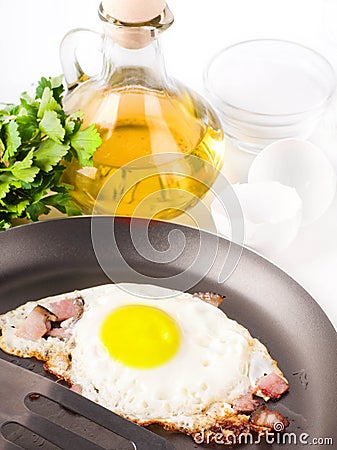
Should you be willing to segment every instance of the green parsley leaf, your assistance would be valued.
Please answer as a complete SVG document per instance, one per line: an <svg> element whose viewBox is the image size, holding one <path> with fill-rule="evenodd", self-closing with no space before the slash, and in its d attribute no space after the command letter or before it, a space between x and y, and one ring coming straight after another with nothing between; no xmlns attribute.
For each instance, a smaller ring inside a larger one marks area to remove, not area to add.
<svg viewBox="0 0 337 450"><path fill-rule="evenodd" d="M56 164L60 162L63 157L69 152L70 146L65 144L60 144L50 139L47 139L41 143L38 149L34 152L35 164L42 170L46 172L50 172Z"/></svg>
<svg viewBox="0 0 337 450"><path fill-rule="evenodd" d="M18 203L14 203L10 205L7 205L6 210L6 212L10 212L15 214L16 217L20 217L30 203L29 200L20 200L22 201L18 201Z"/></svg>
<svg viewBox="0 0 337 450"><path fill-rule="evenodd" d="M51 89L52 89L52 84L51 80L44 77L42 77L40 81L38 83L36 90L36 98L42 98L43 93L45 88L47 87Z"/></svg>
<svg viewBox="0 0 337 450"><path fill-rule="evenodd" d="M53 95L55 99L60 106L62 106L62 95L64 92L64 87L62 83L63 81L63 75L61 75L61 76L53 78L51 80Z"/></svg>
<svg viewBox="0 0 337 450"><path fill-rule="evenodd" d="M52 89L55 89L61 86L62 86L63 81L64 77L63 75L59 75L59 76L51 78L50 80Z"/></svg>
<svg viewBox="0 0 337 450"><path fill-rule="evenodd" d="M95 151L102 143L102 140L94 124L89 127L83 130L78 130L70 140L72 146L76 153L76 156L81 166L93 166L92 158Z"/></svg>
<svg viewBox="0 0 337 450"><path fill-rule="evenodd" d="M11 184L8 182L2 182L0 178L0 199L4 198L7 194L9 191L10 193Z"/></svg>
<svg viewBox="0 0 337 450"><path fill-rule="evenodd" d="M11 189L16 188L20 188L21 186L21 181L19 180L9 172L4 172L4 170L9 170L7 169L0 169L0 172L2 171L4 173L0 173L0 199L0 204L2 198L6 197L7 193L11 192Z"/></svg>
<svg viewBox="0 0 337 450"><path fill-rule="evenodd" d="M75 216L81 214L81 209L74 203L70 194L66 192L67 193L60 193L52 195L47 197L43 200L45 204L49 205L54 207L61 212L70 216Z"/></svg>
<svg viewBox="0 0 337 450"><path fill-rule="evenodd" d="M13 166L8 168L15 177L19 180L28 183L33 181L36 175L39 171L39 167L32 167L33 163L33 151L32 149L22 161L16 161Z"/></svg>
<svg viewBox="0 0 337 450"><path fill-rule="evenodd" d="M40 132L39 128L38 123L35 116L30 115L23 115L17 117L16 122L18 125L18 130L21 137L22 141L26 142L29 141L38 135Z"/></svg>
<svg viewBox="0 0 337 450"><path fill-rule="evenodd" d="M52 90L50 88L46 87L44 90L41 98L41 102L38 111L38 115L37 113L38 118L42 118L43 117L45 112L48 111L55 111L59 109L59 106L56 100L54 99Z"/></svg>
<svg viewBox="0 0 337 450"><path fill-rule="evenodd" d="M6 220L1 220L1 217L0 219L0 230L5 230L11 228L11 226L12 226L10 221Z"/></svg>
<svg viewBox="0 0 337 450"><path fill-rule="evenodd" d="M65 213L69 216L77 216L82 214L82 211L80 207L72 200L70 200L65 206Z"/></svg>
<svg viewBox="0 0 337 450"><path fill-rule="evenodd" d="M9 159L13 157L19 147L21 143L21 139L18 130L18 126L16 122L12 121L9 122L9 123L5 125L5 135L6 149L3 154L2 159L8 163Z"/></svg>
<svg viewBox="0 0 337 450"><path fill-rule="evenodd" d="M48 137L56 142L61 143L65 135L65 131L58 116L56 112L47 110L44 114L39 126L40 130L48 136Z"/></svg>
<svg viewBox="0 0 337 450"><path fill-rule="evenodd" d="M38 202L31 204L27 209L27 217L33 221L37 221L40 215L47 214L49 213L51 209L46 206L42 201L38 201Z"/></svg>
<svg viewBox="0 0 337 450"><path fill-rule="evenodd" d="M20 100L20 104L15 114L15 115L19 117L19 116L26 115L33 119L37 120L37 115L39 107L39 102L32 100L34 101L29 101L27 97L23 96ZM12 114L14 114L13 111Z"/></svg>
<svg viewBox="0 0 337 450"><path fill-rule="evenodd" d="M74 131L76 123L75 121L68 118L65 123L65 128L66 134L71 135Z"/></svg>

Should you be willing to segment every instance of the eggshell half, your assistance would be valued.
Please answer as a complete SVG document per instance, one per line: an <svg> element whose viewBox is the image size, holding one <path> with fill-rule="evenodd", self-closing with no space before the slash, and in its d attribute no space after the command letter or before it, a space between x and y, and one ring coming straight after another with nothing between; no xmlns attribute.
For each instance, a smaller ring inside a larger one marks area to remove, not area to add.
<svg viewBox="0 0 337 450"><path fill-rule="evenodd" d="M276 182L261 182L263 183L241 184L236 184L231 187L236 194L240 202L245 226L245 245L264 254L269 254L278 253L289 245L295 238L299 230L302 218L302 202L295 189ZM212 216L218 232L231 240L231 223L223 203L220 195L211 205ZM223 197L226 198L225 191Z"/></svg>
<svg viewBox="0 0 337 450"><path fill-rule="evenodd" d="M260 152L253 162L249 170L248 179L249 183L272 181L277 182L290 187L295 188L303 203L303 214L302 225L307 225L321 217L331 204L336 193L336 175L333 167L323 152L317 147L309 142L296 139L288 139L279 141L273 143Z"/></svg>

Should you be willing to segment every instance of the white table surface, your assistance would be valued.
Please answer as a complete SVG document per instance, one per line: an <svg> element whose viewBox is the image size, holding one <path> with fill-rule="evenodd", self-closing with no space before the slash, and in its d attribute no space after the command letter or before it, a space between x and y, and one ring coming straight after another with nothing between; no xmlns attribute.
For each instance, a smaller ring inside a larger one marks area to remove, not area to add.
<svg viewBox="0 0 337 450"><path fill-rule="evenodd" d="M169 4L175 16L175 25L162 36L168 72L195 89L202 93L202 74L207 62L214 53L225 46L242 40L262 37L287 39L308 45L324 54L337 69L337 0L170 0ZM14 101L19 93L42 76L61 74L58 52L59 43L65 33L72 28L85 27L100 30L100 24L97 14L98 0L20 0L0 0L0 101ZM295 241L280 255L270 258L302 285L317 300L337 329L337 197L329 210L315 223L301 230ZM337 170L337 104L334 104L310 139L321 147ZM232 182L245 181L251 157L231 146L228 152L226 174Z"/></svg>

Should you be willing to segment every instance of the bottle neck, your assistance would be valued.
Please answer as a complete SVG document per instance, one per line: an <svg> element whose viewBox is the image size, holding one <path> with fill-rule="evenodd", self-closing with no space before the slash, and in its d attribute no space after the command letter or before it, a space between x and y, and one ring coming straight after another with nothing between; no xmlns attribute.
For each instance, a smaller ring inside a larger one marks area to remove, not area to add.
<svg viewBox="0 0 337 450"><path fill-rule="evenodd" d="M125 86L135 86L140 85L147 88L156 89L163 89L167 84L167 78L164 60L159 38L153 38L148 45L138 48L132 48L126 47L117 42L112 39L111 35L106 34L104 41L102 78L107 82L119 88Z"/></svg>
<svg viewBox="0 0 337 450"><path fill-rule="evenodd" d="M146 88L155 89L165 89L167 85L167 78L164 61L159 38L161 32L167 29L173 23L174 17L167 6L162 14L151 21L143 24L134 24L122 23L106 14L101 4L99 14L104 26L103 66L102 77L104 81L118 88L138 85Z"/></svg>

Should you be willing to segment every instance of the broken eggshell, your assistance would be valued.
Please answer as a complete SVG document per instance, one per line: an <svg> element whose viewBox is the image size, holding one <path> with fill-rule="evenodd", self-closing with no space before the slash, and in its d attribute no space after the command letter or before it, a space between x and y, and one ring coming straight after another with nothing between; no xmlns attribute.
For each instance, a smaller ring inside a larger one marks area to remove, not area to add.
<svg viewBox="0 0 337 450"><path fill-rule="evenodd" d="M295 238L300 228L302 217L302 202L295 189L281 184L277 182L262 182L260 183L254 183L236 184L231 186L235 193L241 205L245 227L245 240L244 244L248 247L265 254L269 254L278 253L289 245ZM218 233L230 239L232 238L231 227L231 222L226 211L225 205L226 191L214 200L211 206L212 216Z"/></svg>
<svg viewBox="0 0 337 450"><path fill-rule="evenodd" d="M285 139L273 143L260 152L253 162L249 170L248 179L248 183L274 181L290 187L295 188L303 203L303 216L302 225L309 225L323 215L331 204L336 193L336 175L333 167L325 155L319 148L307 141L296 139Z"/></svg>

